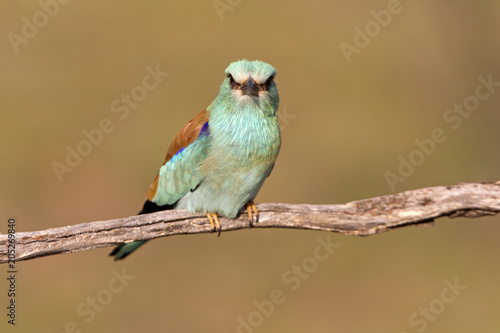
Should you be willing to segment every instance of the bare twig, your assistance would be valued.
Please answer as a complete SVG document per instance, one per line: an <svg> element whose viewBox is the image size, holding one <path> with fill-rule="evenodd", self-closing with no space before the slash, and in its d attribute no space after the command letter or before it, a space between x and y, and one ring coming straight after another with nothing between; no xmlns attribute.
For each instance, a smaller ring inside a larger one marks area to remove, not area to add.
<svg viewBox="0 0 500 333"><path fill-rule="evenodd" d="M326 205L291 204L258 204L259 222L254 224L254 228L293 228L331 231L349 235L372 235L394 228L415 224L428 223L441 216L458 217L478 217L486 215L494 215L500 211L500 182L495 183L461 183L457 185L425 188L352 202L346 204ZM16 261L31 259L55 254L76 252L115 245L119 243L151 239L166 236L181 234L211 233L210 223L204 214L192 215L182 210L170 210L151 214L135 216L111 220L86 223L32 232L20 232L15 234ZM220 219L223 231L235 230L249 227L248 218L245 212L236 219ZM7 235L0 235L0 248L7 249L8 239ZM0 255L0 263L5 263L9 260L5 250Z"/></svg>

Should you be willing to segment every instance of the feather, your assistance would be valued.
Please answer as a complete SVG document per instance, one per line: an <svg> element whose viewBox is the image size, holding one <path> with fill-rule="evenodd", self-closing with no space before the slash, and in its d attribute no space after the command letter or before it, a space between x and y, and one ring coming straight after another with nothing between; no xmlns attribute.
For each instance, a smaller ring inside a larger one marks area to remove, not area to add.
<svg viewBox="0 0 500 333"><path fill-rule="evenodd" d="M204 128L207 130L209 117L208 113L206 109L204 109L189 121L177 134L174 138L167 152L163 166L174 156L180 151L187 147L196 140ZM155 178L149 189L147 196L147 200L151 202L157 191L159 179L159 172ZM207 125L207 128L204 126Z"/></svg>

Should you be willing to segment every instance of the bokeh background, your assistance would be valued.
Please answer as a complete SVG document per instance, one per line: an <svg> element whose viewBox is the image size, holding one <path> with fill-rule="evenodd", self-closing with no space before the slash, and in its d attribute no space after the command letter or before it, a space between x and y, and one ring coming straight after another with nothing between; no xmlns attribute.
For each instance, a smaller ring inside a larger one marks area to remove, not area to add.
<svg viewBox="0 0 500 333"><path fill-rule="evenodd" d="M175 133L194 115L215 99L228 63L242 58L263 60L277 67L283 145L276 167L257 198L257 202L317 203L340 203L412 189L468 181L495 181L500 179L500 88L495 91L454 130L442 119L447 109L474 94L479 75L500 82L500 2L492 0L464 1L401 0L398 13L378 31L372 11L386 10L393 1L176 1L74 1L67 3L5 0L0 2L0 76L1 144L0 187L1 232L6 234L8 217L16 217L18 231L29 231L133 215L140 209L149 186ZM500 223L499 216L476 219L439 219L433 227L410 227L364 238L312 231L282 230L246 230L224 233L219 239L213 234L169 237L153 241L125 260L117 263L107 256L111 248L55 256L18 263L18 303L17 326L6 325L7 286L5 277L0 278L1 331L38 332L139 332L497 332L500 328L500 268L498 264ZM383 174L397 171L399 155L407 158L417 147L414 141L429 138L434 128L442 128L447 137L404 182L390 188ZM53 162L65 163L67 145L74 149L85 138L81 131L96 129L103 118L111 119L114 130L59 181L53 169ZM110 107L113 101L142 83L148 65L170 74L122 120ZM285 272L309 259L320 242L329 238L340 246L292 291L283 278ZM347 59L340 48L341 43L354 44L357 26L364 31L366 23L373 29L369 44ZM269 300L272 290L282 290L286 299L266 315L258 315L255 303ZM446 281L455 282L467 287L449 304L440 301ZM114 270L133 277L121 291L107 298ZM24 27L30 37L15 47L9 38L22 36L24 25L35 20L40 26L36 32ZM97 306L93 318L87 302L96 297L107 304ZM419 310L431 306L430 319L424 319ZM254 326L240 327L242 320Z"/></svg>

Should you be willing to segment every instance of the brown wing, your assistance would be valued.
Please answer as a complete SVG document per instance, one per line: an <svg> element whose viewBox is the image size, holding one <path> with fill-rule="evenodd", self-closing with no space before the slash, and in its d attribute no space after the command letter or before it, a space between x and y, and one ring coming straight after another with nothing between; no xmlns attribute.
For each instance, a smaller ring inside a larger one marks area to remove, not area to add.
<svg viewBox="0 0 500 333"><path fill-rule="evenodd" d="M204 124L209 121L208 113L205 109L192 118L178 133L174 138L167 152L165 160L163 165L169 161L178 151L189 146L193 142L195 141L199 134ZM155 178L148 191L147 200L151 201L156 193L158 185L159 177L158 173Z"/></svg>

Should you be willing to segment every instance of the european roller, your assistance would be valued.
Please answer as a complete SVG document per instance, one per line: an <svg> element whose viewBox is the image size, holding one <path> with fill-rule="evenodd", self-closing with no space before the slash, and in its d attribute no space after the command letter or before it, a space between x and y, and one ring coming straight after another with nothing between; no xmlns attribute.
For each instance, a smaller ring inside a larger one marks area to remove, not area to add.
<svg viewBox="0 0 500 333"><path fill-rule="evenodd" d="M230 64L225 71L226 77L223 81L218 95L210 105L191 119L174 138L167 152L165 160L149 189L141 214L171 209L185 209L192 213L206 213L213 230L220 232L221 228L218 217L235 218L243 207L247 209L251 226L253 221L257 222L258 212L253 200L272 170L279 152L281 142L277 111L279 103L279 97L277 87L274 81L277 72L274 67L262 61L239 60ZM115 256L115 260L124 258L146 241L139 241L118 245L110 255Z"/></svg>

